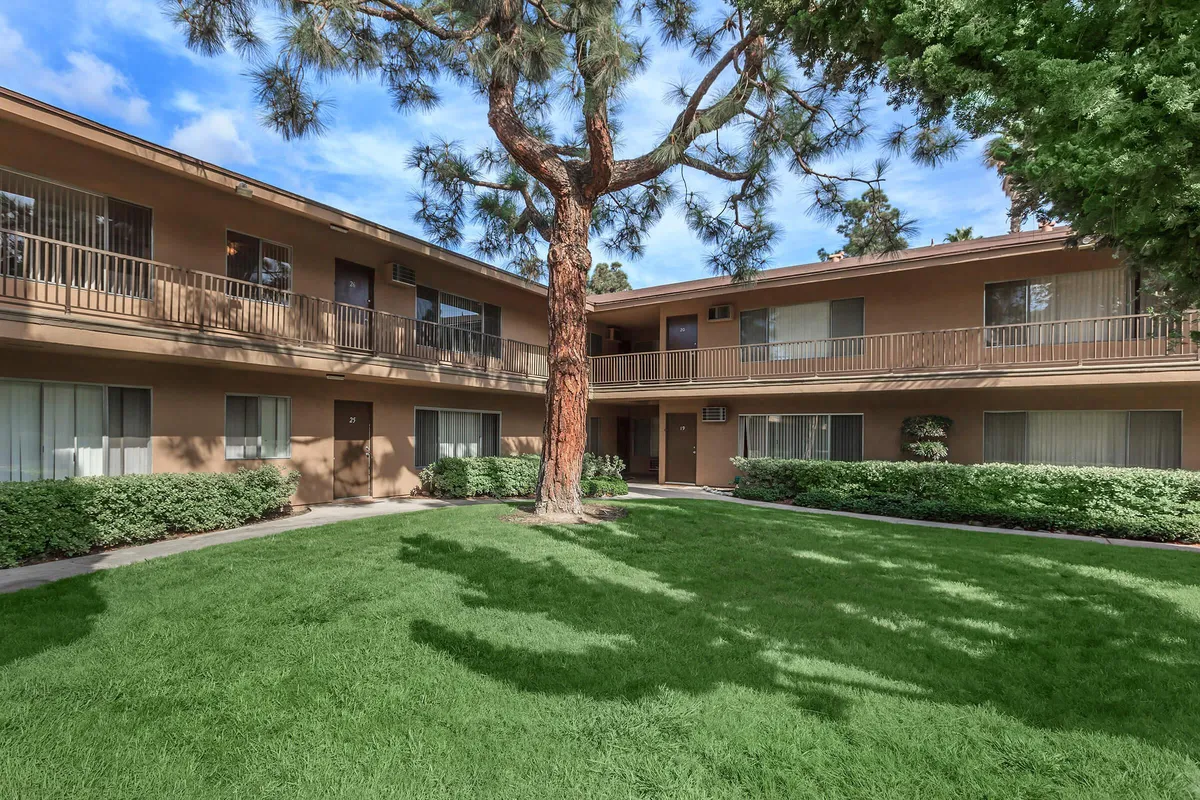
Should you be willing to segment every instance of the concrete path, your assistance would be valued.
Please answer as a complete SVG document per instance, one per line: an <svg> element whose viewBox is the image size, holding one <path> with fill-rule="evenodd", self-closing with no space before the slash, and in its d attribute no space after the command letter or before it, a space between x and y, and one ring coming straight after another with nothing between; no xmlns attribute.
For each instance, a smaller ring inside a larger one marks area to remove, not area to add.
<svg viewBox="0 0 1200 800"><path fill-rule="evenodd" d="M193 535L107 551L102 553L19 567L0 569L0 593L7 593L74 576L117 567L178 553L196 550L219 544L263 537L286 531L308 528L343 521L459 505L474 504L488 501L449 501L426 498L412 498L353 503L337 503L318 506L307 512L222 531Z"/></svg>
<svg viewBox="0 0 1200 800"><path fill-rule="evenodd" d="M679 498L713 500L778 510L846 517L865 520L945 529L1006 534L1132 547L1187 551L1200 554L1200 546L1102 537L1040 531L1028 531L1003 528L917 520L822 509L817 509L742 499L707 491L702 488L691 486L667 486L656 484L630 483L630 494L625 499Z"/></svg>

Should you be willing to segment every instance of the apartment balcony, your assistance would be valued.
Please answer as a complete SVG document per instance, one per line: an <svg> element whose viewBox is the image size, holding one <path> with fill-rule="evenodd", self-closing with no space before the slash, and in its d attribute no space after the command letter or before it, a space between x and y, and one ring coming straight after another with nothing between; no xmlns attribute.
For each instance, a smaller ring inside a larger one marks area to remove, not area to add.
<svg viewBox="0 0 1200 800"><path fill-rule="evenodd" d="M145 329L190 334L192 342L234 343L271 352L303 352L329 361L362 363L363 358L440 367L486 376L543 382L548 372L546 347L411 318L203 272L58 241L0 228L0 305L19 308L32 321L58 316L77 323L126 326L130 335Z"/></svg>
<svg viewBox="0 0 1200 800"><path fill-rule="evenodd" d="M602 356L591 358L591 384L597 396L633 396L668 391L679 394L712 392L755 393L776 386L830 385L902 384L907 388L959 385L1001 385L1000 376L1024 378L1024 386L1037 376L1142 369L1149 367L1197 369L1200 351L1188 334L1200 328L1200 312L1188 311L1178 320L1138 315L968 328L882 334L816 340Z"/></svg>

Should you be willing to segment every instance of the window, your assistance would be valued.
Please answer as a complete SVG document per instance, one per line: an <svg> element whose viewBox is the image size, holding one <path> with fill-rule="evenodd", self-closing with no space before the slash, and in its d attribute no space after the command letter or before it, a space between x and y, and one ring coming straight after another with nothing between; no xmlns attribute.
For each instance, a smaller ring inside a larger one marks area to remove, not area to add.
<svg viewBox="0 0 1200 800"><path fill-rule="evenodd" d="M757 309L740 312L740 344L745 345L771 344L771 347L753 348L743 354L743 359L756 361L801 359L819 357L859 355L862 351L865 299L860 297Z"/></svg>
<svg viewBox="0 0 1200 800"><path fill-rule="evenodd" d="M777 415L755 414L751 415L739 415L739 434L738 455L747 458L771 458L858 461L862 460L862 442L863 418L861 414L787 414Z"/></svg>
<svg viewBox="0 0 1200 800"><path fill-rule="evenodd" d="M150 472L150 389L141 388L107 387L102 385L0 380L0 481L28 481L105 475L144 474Z"/></svg>
<svg viewBox="0 0 1200 800"><path fill-rule="evenodd" d="M426 467L441 458L453 457L499 456L500 452L500 414L496 412L434 409L416 409L415 426L416 468Z"/></svg>
<svg viewBox="0 0 1200 800"><path fill-rule="evenodd" d="M1097 466L1135 466L1170 469L1181 465L1181 411L1072 411L989 412L984 415L984 462L991 462Z"/></svg>
<svg viewBox="0 0 1200 800"><path fill-rule="evenodd" d="M659 442L658 437L658 416L648 418L633 418L633 455L641 457L657 458Z"/></svg>
<svg viewBox="0 0 1200 800"><path fill-rule="evenodd" d="M598 454L601 444L601 418L597 417L592 417L587 420L586 441L586 452Z"/></svg>
<svg viewBox="0 0 1200 800"><path fill-rule="evenodd" d="M227 231L227 277L254 285L249 287L242 283L228 283L227 293L232 296L286 305L289 301L288 294L292 285L292 249L288 246L234 231Z"/></svg>
<svg viewBox="0 0 1200 800"><path fill-rule="evenodd" d="M502 314L501 307L444 292L430 287L418 286L416 300L416 319L439 326L438 328L424 327L420 333L420 343L427 346L435 346L456 352L481 354L496 358L501 357Z"/></svg>
<svg viewBox="0 0 1200 800"><path fill-rule="evenodd" d="M599 356L603 355L603 337L597 333L588 333L588 356Z"/></svg>
<svg viewBox="0 0 1200 800"><path fill-rule="evenodd" d="M290 398L269 396L226 395L225 435L225 456L227 460L256 459L283 459L291 457L291 425Z"/></svg>
<svg viewBox="0 0 1200 800"><path fill-rule="evenodd" d="M1031 344L1057 344L1084 341L1104 341L1127 337L1132 321L1118 320L1070 325L1052 325L1038 324L1078 320L1095 320L1136 314L1138 307L1137 276L1124 267L1046 276L1028 279L987 284L985 288L985 324L988 328L986 341L989 346L1009 346Z"/></svg>
<svg viewBox="0 0 1200 800"><path fill-rule="evenodd" d="M145 260L152 258L152 211L148 208L10 170L0 169L0 274L65 285L70 278L71 285L142 298L150 297L153 275ZM74 260L62 260L47 246L31 242L21 233L131 257L127 259L89 256L79 252ZM32 256L31 264L23 263L27 255Z"/></svg>

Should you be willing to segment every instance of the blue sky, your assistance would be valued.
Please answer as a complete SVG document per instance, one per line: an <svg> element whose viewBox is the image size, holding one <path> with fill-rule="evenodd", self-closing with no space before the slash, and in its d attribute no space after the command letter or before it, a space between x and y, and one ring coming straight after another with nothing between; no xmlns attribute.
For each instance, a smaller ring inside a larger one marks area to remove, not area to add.
<svg viewBox="0 0 1200 800"><path fill-rule="evenodd" d="M491 141L482 104L468 93L451 86L442 106L428 113L397 115L378 82L339 80L325 89L336 102L330 129L323 137L288 143L259 124L243 62L231 54L208 59L190 52L156 0L6 0L0 7L0 84L131 133L421 237L424 233L412 217L411 192L418 188L419 176L404 165L413 145L435 138L460 140L469 148ZM1006 203L996 176L981 164L979 143L970 144L955 163L933 170L895 159L884 187L892 201L920 221L920 232L910 243L926 244L959 226L974 226L976 234L993 235L1007 231ZM619 156L636 155L667 126L677 111L663 100L669 84L697 76L683 53L662 51L649 71L630 85L625 106L626 136ZM622 259L635 287L704 277L705 248L694 239L678 213L670 212L652 232L644 259ZM771 262L778 266L814 261L817 248L835 249L841 240L832 227L809 215L802 184L790 176L782 179L775 200L775 218L784 230ZM872 142L848 161L868 165L879 153ZM880 134L888 127L889 112L880 108L873 119ZM594 259L607 261L610 256L595 246ZM461 249L470 253L469 237Z"/></svg>

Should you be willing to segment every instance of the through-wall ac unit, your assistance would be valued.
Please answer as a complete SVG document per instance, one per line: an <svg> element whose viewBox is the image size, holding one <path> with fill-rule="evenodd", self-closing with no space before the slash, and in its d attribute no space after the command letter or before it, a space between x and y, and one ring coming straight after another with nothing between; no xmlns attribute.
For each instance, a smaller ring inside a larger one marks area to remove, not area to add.
<svg viewBox="0 0 1200 800"><path fill-rule="evenodd" d="M399 263L392 262L390 266L391 268L391 280L396 283L415 286L416 284L416 277L415 272L412 268Z"/></svg>
<svg viewBox="0 0 1200 800"><path fill-rule="evenodd" d="M617 341L618 339L619 330L617 327L613 327L609 326L611 327L607 327L606 334L606 338L610 341Z"/></svg>
<svg viewBox="0 0 1200 800"><path fill-rule="evenodd" d="M723 304L709 307L708 312L708 322L728 321L732 319L732 304Z"/></svg>
<svg viewBox="0 0 1200 800"><path fill-rule="evenodd" d="M701 421L707 423L725 423L727 420L727 407L703 407L701 413Z"/></svg>

